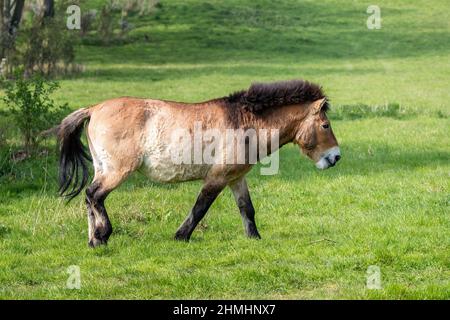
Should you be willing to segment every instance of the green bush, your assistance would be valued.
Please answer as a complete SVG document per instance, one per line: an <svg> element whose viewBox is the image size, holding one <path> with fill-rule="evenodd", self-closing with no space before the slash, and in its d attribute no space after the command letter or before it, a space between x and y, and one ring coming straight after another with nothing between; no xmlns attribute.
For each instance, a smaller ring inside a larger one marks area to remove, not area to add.
<svg viewBox="0 0 450 320"><path fill-rule="evenodd" d="M4 147L2 148L0 148L0 177L9 173L12 171L12 167L13 165L11 159L11 154L9 149Z"/></svg>
<svg viewBox="0 0 450 320"><path fill-rule="evenodd" d="M64 24L63 15L59 15L53 18L34 19L30 25L25 25L21 31L21 38L23 45L18 48L17 53L19 60L16 65L23 65L27 74L32 74L36 72L47 75L65 74L73 72L75 55L74 46L75 42L74 33L62 27Z"/></svg>
<svg viewBox="0 0 450 320"><path fill-rule="evenodd" d="M6 143L6 126L5 124L6 112L0 110L0 150Z"/></svg>
<svg viewBox="0 0 450 320"><path fill-rule="evenodd" d="M13 77L17 68L23 68L28 75L35 73L39 73L49 76L57 76L61 74L71 74L79 71L79 67L74 63L75 53L75 45L77 42L77 33L66 28L66 10L70 2L67 0L62 0L55 3L55 11L53 15L44 15L43 10L43 4L36 4L33 6L26 6L16 35L5 52L6 65L3 68L3 75L9 78Z"/></svg>
<svg viewBox="0 0 450 320"><path fill-rule="evenodd" d="M39 141L39 133L57 123L67 111L68 107L67 104L61 105L56 105L50 96L59 86L57 82L48 80L39 75L35 75L30 78L25 78L22 72L17 72L15 81L4 81L5 91L5 95L3 99L7 106L7 110L11 115L15 125L18 127L22 136L24 146L27 151L34 149L37 145Z"/></svg>
<svg viewBox="0 0 450 320"><path fill-rule="evenodd" d="M102 40L105 45L109 44L114 34L114 19L113 15L112 10L109 4L108 4L104 6L103 7L101 11L99 25L98 29L98 33Z"/></svg>

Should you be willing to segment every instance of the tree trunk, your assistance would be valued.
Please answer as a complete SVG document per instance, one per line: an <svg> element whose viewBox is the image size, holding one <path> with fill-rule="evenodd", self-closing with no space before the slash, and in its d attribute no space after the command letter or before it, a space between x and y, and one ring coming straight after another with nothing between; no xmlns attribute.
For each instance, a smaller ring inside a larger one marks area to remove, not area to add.
<svg viewBox="0 0 450 320"><path fill-rule="evenodd" d="M16 31L20 23L22 16L25 0L16 0L14 10L11 19L9 28L9 32L11 36L15 36Z"/></svg>
<svg viewBox="0 0 450 320"><path fill-rule="evenodd" d="M9 0L0 0L0 59L4 57L5 57L6 46L7 38L7 29L9 10Z"/></svg>
<svg viewBox="0 0 450 320"><path fill-rule="evenodd" d="M13 1L9 0L0 0L0 59L5 57L7 50L13 48L15 40L16 32L21 20L25 2L25 0L17 0Z"/></svg>
<svg viewBox="0 0 450 320"><path fill-rule="evenodd" d="M54 17L55 12L54 11L54 0L44 0L44 17Z"/></svg>

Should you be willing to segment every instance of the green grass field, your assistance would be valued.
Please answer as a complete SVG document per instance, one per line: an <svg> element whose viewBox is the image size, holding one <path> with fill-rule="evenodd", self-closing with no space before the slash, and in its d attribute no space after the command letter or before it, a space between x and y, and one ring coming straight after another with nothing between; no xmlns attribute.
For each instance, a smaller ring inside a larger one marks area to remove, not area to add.
<svg viewBox="0 0 450 320"><path fill-rule="evenodd" d="M367 3L362 1L240 1L161 0L162 7L148 17L132 19L133 29L125 42L104 47L96 43L94 34L77 47L77 62L87 67L84 73L60 80L61 88L55 95L57 102L66 102L75 109L117 96L127 95L193 102L226 95L232 91L248 87L251 82L303 78L320 83L330 97L332 126L341 146L342 159L335 168L320 172L291 144L280 152L280 173L274 176L260 176L256 167L248 179L262 241L245 238L239 214L230 191L226 190L213 205L189 244L172 241L174 233L189 211L201 186L200 182L171 185L155 184L137 174L109 196L106 204L114 230L108 246L93 250L87 247L87 220L83 196L66 205L56 194L57 159L54 140L46 141L45 148L50 151L18 163L5 164L8 147L3 147L0 182L0 299L161 299L165 298L360 299L450 299L450 107L449 102L450 64L450 28L447 1L378 1L383 21L381 30L367 30ZM1 115L0 124L9 134L9 149L20 150L17 130L6 115ZM367 268L373 265L381 269L381 290L366 288ZM70 265L80 266L81 290L71 290L66 287ZM89 6L96 7L103 1L91 1Z"/></svg>

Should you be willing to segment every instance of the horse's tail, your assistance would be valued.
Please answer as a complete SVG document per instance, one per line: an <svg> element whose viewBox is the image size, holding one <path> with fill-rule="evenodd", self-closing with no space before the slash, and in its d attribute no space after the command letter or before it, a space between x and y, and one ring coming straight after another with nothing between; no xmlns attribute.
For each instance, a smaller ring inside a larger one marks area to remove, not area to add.
<svg viewBox="0 0 450 320"><path fill-rule="evenodd" d="M79 194L86 185L89 178L88 163L91 159L85 147L81 141L81 136L85 123L90 117L90 108L82 108L72 113L65 118L57 128L57 134L60 146L59 169L59 192L61 196L67 197L69 201Z"/></svg>

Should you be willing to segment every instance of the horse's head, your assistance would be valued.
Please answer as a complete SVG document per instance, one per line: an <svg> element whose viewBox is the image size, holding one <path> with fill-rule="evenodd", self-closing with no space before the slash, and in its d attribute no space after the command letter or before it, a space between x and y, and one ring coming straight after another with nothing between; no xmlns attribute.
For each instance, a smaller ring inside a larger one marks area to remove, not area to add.
<svg viewBox="0 0 450 320"><path fill-rule="evenodd" d="M309 107L306 116L300 124L295 135L294 142L299 145L303 153L316 163L316 167L320 169L326 169L335 165L341 157L338 143L334 135L329 121L326 114L328 108L328 104L325 97L312 103Z"/></svg>

